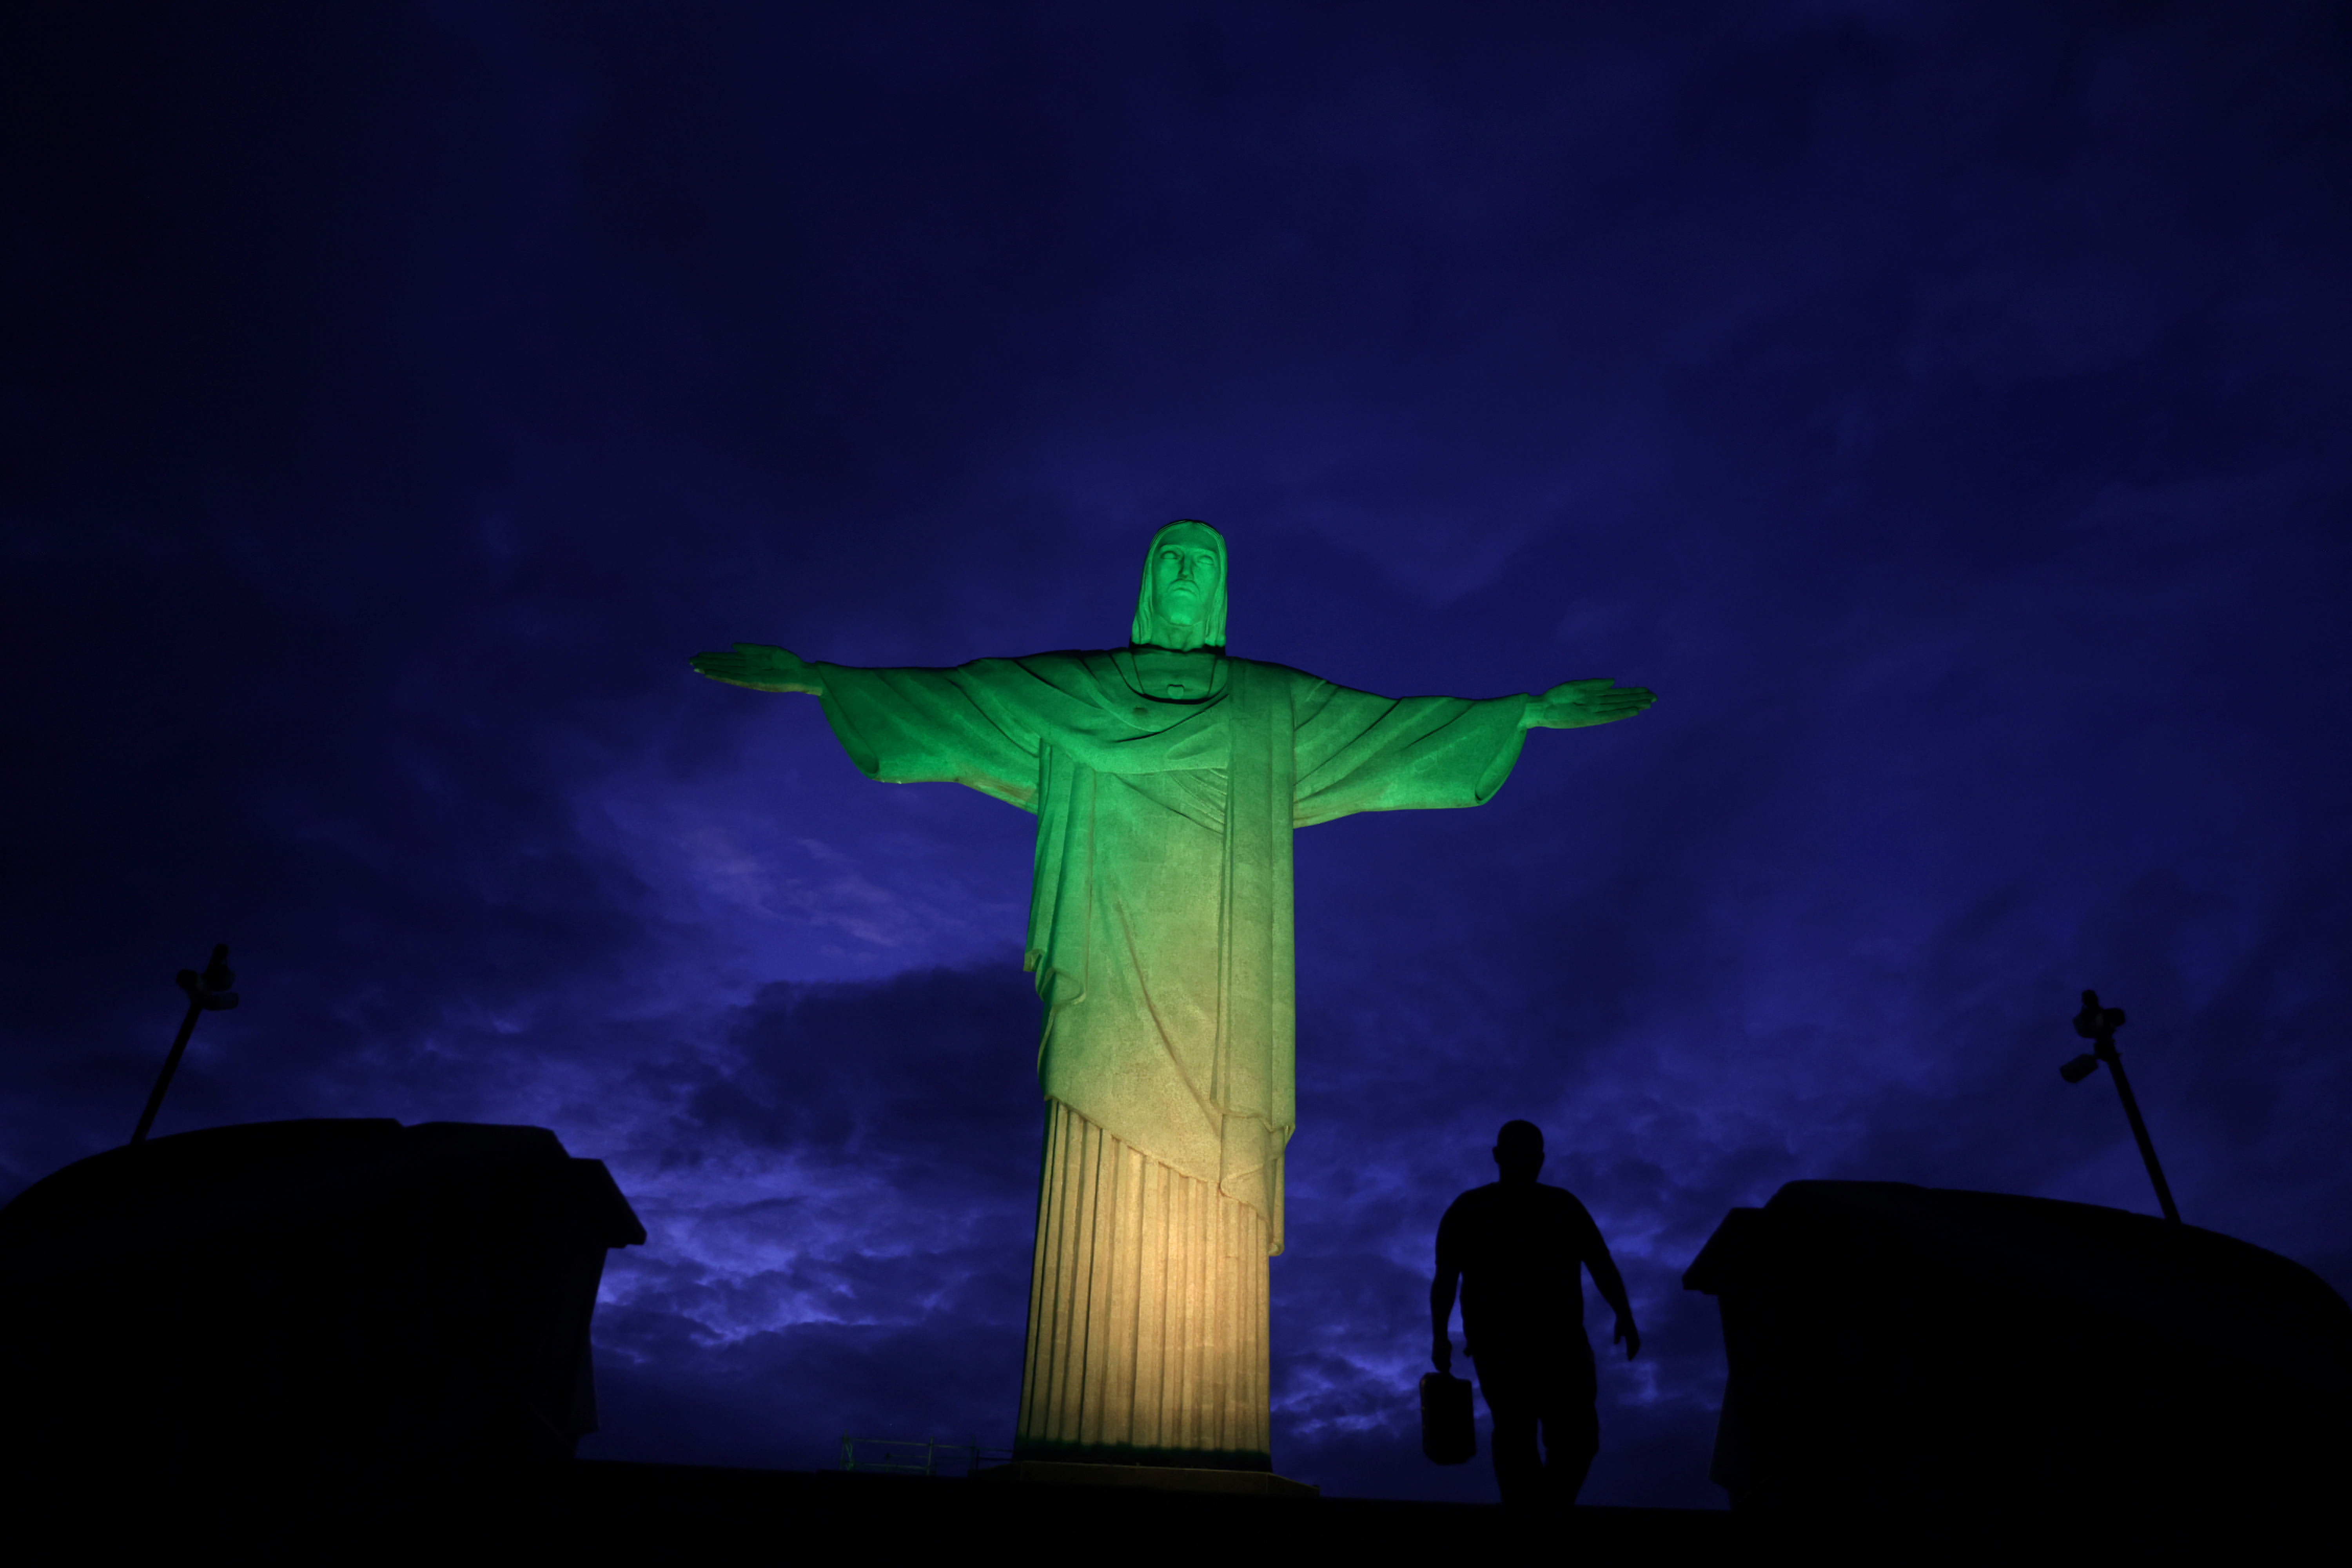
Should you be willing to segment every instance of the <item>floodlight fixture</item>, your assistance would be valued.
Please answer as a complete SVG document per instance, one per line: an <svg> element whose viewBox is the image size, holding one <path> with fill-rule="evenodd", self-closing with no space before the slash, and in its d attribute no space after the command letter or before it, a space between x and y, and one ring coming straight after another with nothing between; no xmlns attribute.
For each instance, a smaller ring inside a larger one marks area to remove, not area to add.
<svg viewBox="0 0 2352 1568"><path fill-rule="evenodd" d="M2124 1009L2102 1006L2095 990L2082 992L2083 1007L2073 1021L2077 1035L2095 1043L2093 1050L2071 1060L2059 1068L2063 1079L2070 1084L2079 1083L2092 1074L2103 1061L2109 1067L2128 1121L2166 1219L2178 1225L2181 1220L2113 1039L2116 1032L2126 1020Z"/></svg>
<svg viewBox="0 0 2352 1568"><path fill-rule="evenodd" d="M232 989L236 977L227 963L228 946L217 943L205 971L181 970L175 982L189 998L187 1012L138 1122L131 1142L135 1146L145 1142L199 1017L203 1012L233 1009L238 1005L238 996Z"/></svg>

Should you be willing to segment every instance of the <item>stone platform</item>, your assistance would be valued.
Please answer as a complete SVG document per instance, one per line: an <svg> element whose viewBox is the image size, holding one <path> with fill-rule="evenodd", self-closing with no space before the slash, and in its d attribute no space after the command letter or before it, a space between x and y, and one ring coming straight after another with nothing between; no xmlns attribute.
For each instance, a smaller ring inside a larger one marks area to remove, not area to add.
<svg viewBox="0 0 2352 1568"><path fill-rule="evenodd" d="M1034 1485L1100 1487L1239 1496L1313 1498L1320 1496L1317 1487L1268 1472L1155 1466L1017 1460L979 1470L971 1479L982 1482Z"/></svg>
<svg viewBox="0 0 2352 1568"><path fill-rule="evenodd" d="M383 1473L346 1486L299 1486L257 1471L231 1487L159 1489L127 1475L28 1489L23 1477L0 1473L0 1503L10 1514L9 1540L27 1560L86 1556L95 1544L181 1556L233 1551L271 1562L497 1553L519 1560L662 1562L824 1552L828 1560L867 1561L916 1552L951 1560L1013 1550L1097 1551L1154 1563L1199 1553L1256 1562L1296 1552L1302 1562L1446 1560L1460 1552L1664 1564L1790 1560L1812 1562L1972 1561L2032 1547L2103 1560L2121 1552L2170 1561L2193 1547L2222 1560L2289 1560L2317 1522L2334 1529L2336 1510L2230 1507L2196 1522L2099 1512L2037 1515L2005 1508L1995 1498L1967 1512L1885 1510L1860 1498L1851 1509L1805 1520L1717 1510L1579 1506L1563 1518L1526 1520L1494 1506L1318 1496L1305 1487L1283 1495L1084 1482L1072 1485L882 1474L763 1470L606 1461L574 1461L495 1479Z"/></svg>
<svg viewBox="0 0 2352 1568"><path fill-rule="evenodd" d="M843 1562L881 1561L915 1553L947 1561L1040 1548L1041 1542L1157 1561L1199 1553L1255 1561L1295 1551L1316 1562L1337 1552L1371 1562L1409 1554L1507 1549L1528 1539L1518 1521L1496 1506L1328 1498L1294 1480L1282 1492L1189 1489L1091 1479L1066 1485L1032 1475L1021 1480L756 1469L582 1460L496 1478L383 1474L342 1487L293 1486L259 1473L233 1487L158 1489L126 1477L27 1489L0 1474L0 1505L10 1510L12 1543L123 1544L184 1554L207 1550L310 1561L494 1552L519 1560L656 1562L784 1558L814 1551ZM1545 1537L1649 1562L1696 1561L1739 1549L1748 1521L1720 1511L1580 1507Z"/></svg>
<svg viewBox="0 0 2352 1568"><path fill-rule="evenodd" d="M686 1549L774 1532L781 1539L882 1548L969 1550L990 1541L1086 1540L1153 1558L1197 1550L1230 1554L1244 1541L1253 1560L1276 1549L1365 1554L1365 1559L1509 1544L1524 1533L1497 1506L1321 1497L1312 1486L1261 1472L1179 1472L1150 1468L1027 1463L996 1468L971 1479L846 1473L740 1470L580 1460L530 1509L539 1518L582 1533L571 1539ZM1639 1551L1678 1562L1735 1549L1745 1523L1724 1511L1586 1507L1574 1510L1567 1531L1591 1549ZM1223 1478L1200 1489L1181 1484L1195 1477ZM1093 1472L1064 1479L1059 1472Z"/></svg>

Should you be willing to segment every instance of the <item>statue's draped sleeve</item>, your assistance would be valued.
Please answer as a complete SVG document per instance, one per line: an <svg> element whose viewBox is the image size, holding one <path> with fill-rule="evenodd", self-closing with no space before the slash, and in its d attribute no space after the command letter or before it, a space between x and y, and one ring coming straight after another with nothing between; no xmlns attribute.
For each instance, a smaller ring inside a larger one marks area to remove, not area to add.
<svg viewBox="0 0 2352 1568"><path fill-rule="evenodd" d="M824 715L854 764L873 779L893 783L959 783L1034 813L1037 810L1041 751L1055 728L1087 724L1096 703L1054 675L1066 672L1053 660L993 658L947 668L869 668L820 663Z"/></svg>
<svg viewBox="0 0 2352 1568"><path fill-rule="evenodd" d="M1523 720L1528 700L1525 695L1486 700L1431 697L1387 698L1300 676L1294 690L1294 825L1305 826L1366 811L1464 807L1482 805L1495 795L1516 764L1524 741Z"/></svg>

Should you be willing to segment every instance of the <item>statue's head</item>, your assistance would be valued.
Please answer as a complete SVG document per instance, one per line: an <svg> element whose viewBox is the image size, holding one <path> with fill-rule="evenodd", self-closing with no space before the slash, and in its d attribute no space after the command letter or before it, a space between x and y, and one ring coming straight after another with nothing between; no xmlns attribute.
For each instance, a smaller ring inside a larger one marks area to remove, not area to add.
<svg viewBox="0 0 2352 1568"><path fill-rule="evenodd" d="M1532 1183L1544 1164L1545 1152L1543 1135L1536 1124L1521 1120L1514 1120L1505 1123L1499 1131L1492 1154L1505 1182Z"/></svg>
<svg viewBox="0 0 2352 1568"><path fill-rule="evenodd" d="M1156 531L1148 552L1130 637L1133 644L1181 650L1224 645L1227 599L1225 542L1216 530L1199 521L1177 520Z"/></svg>

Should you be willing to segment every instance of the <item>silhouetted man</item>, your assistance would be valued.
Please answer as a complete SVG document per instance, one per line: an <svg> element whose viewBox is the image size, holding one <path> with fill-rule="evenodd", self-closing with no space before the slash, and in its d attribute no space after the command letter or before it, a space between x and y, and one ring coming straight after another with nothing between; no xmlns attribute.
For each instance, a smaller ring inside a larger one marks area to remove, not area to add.
<svg viewBox="0 0 2352 1568"><path fill-rule="evenodd" d="M1594 1361L1584 1330L1580 1268L1587 1268L1616 1315L1612 1342L1623 1342L1630 1361L1641 1345L1622 1278L1591 1215L1573 1194L1536 1182L1544 1161L1543 1135L1533 1123L1514 1120L1502 1126L1493 1153L1501 1180L1460 1194L1438 1227L1436 1272L1431 1290L1433 1362L1439 1370L1451 1373L1450 1320L1459 1283L1466 1347L1492 1415L1492 1461L1506 1506L1572 1504L1599 1447ZM1538 1427L1545 1454L1538 1457Z"/></svg>

